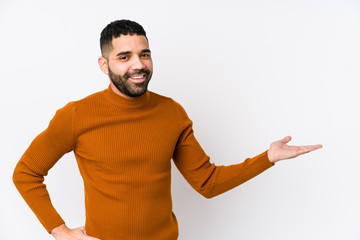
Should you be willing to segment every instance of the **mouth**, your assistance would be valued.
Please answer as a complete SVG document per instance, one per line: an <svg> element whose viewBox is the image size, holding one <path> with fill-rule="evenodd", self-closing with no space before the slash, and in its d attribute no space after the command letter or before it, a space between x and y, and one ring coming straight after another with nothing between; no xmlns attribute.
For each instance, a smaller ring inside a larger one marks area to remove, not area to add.
<svg viewBox="0 0 360 240"><path fill-rule="evenodd" d="M142 82L145 80L146 76L146 74L136 74L138 75L134 75L129 78L132 80L132 81L137 83Z"/></svg>

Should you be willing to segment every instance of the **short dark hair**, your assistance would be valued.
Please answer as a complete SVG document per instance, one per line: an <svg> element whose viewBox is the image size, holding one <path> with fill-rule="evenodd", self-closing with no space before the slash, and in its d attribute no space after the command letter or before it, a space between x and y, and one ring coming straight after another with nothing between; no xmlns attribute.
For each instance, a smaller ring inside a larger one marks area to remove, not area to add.
<svg viewBox="0 0 360 240"><path fill-rule="evenodd" d="M115 38L120 37L120 35L129 35L127 34L133 35L135 34L144 36L148 40L146 36L146 33L144 29L141 25L134 21L122 19L123 20L118 20L114 21L109 24L102 30L100 40L100 46L102 55L104 58L104 53L107 50L112 48L112 39Z"/></svg>

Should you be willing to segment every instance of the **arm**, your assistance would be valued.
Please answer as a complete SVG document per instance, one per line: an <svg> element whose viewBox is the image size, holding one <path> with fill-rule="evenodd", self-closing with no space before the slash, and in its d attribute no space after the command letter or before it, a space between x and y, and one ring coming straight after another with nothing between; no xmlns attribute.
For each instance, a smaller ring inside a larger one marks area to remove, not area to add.
<svg viewBox="0 0 360 240"><path fill-rule="evenodd" d="M48 172L61 157L66 153L73 150L75 142L73 134L73 114L74 108L73 103L70 103L63 108L57 111L54 117L50 122L48 128L36 137L25 152L16 166L13 175L13 180L15 185L22 196L44 227L49 232L56 227L65 223L52 205L46 186L43 181Z"/></svg>
<svg viewBox="0 0 360 240"><path fill-rule="evenodd" d="M195 138L192 126L192 122L188 117L184 109L180 108L181 113L180 118L184 120L185 126L183 131L177 143L173 156L174 163L184 177L195 190L207 198L213 197L223 193L245 182L258 175L267 169L273 166L277 161L295 157L322 147L321 145L303 146L289 146L285 144L291 140L289 136L281 140L272 143L270 149L252 158L248 158L242 163L226 166L217 166L213 163L210 163L210 157L207 156Z"/></svg>
<svg viewBox="0 0 360 240"><path fill-rule="evenodd" d="M174 163L184 177L193 188L202 195L207 198L211 198L227 191L245 182L261 173L274 165L274 164L269 161L267 151L264 152L259 155L252 158L247 158L244 162L237 164L226 166L217 166L213 163L210 163L210 157L206 155L200 145L195 138L192 126L192 121L188 119L186 122L186 126L177 143L173 156Z"/></svg>

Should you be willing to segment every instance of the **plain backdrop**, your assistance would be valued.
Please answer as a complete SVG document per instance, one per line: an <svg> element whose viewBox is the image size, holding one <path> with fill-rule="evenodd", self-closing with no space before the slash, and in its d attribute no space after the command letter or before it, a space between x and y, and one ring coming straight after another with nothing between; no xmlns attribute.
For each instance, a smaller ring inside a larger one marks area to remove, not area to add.
<svg viewBox="0 0 360 240"><path fill-rule="evenodd" d="M101 30L110 22L117 19L130 19L139 22L147 31L154 64L154 74L149 86L149 90L172 98L182 104L193 121L195 136L216 165L233 165L265 151L272 142L288 135L293 136L292 145L323 144L324 148L294 159L279 162L272 168L242 185L212 199L206 199L194 191L172 163L172 183L173 207L179 223L179 240L239 240L320 240L360 240L360 196L359 151L360 117L359 111L360 49L360 2L356 0L312 0L186 1L69 1L34 0L30 1L0 0L0 105L1 109L0 214L0 240L28 239L33 240L52 239L33 214L12 183L12 174L16 164L33 139L46 128L55 111L70 101L77 100L107 87L110 81L99 69L97 60L100 55L99 38ZM69 153L56 164L45 179L53 203L70 228L83 226L85 217L83 185L73 154Z"/></svg>

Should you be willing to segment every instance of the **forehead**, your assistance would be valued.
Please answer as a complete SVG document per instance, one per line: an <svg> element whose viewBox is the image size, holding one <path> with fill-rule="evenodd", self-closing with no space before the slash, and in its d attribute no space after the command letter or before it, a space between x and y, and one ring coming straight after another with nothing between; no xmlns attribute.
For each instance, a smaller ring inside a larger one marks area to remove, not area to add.
<svg viewBox="0 0 360 240"><path fill-rule="evenodd" d="M112 40L113 49L112 54L116 54L115 55L119 52L126 51L137 52L141 52L141 50L145 49L149 49L149 45L145 36L139 35L120 35L120 37L114 38Z"/></svg>

